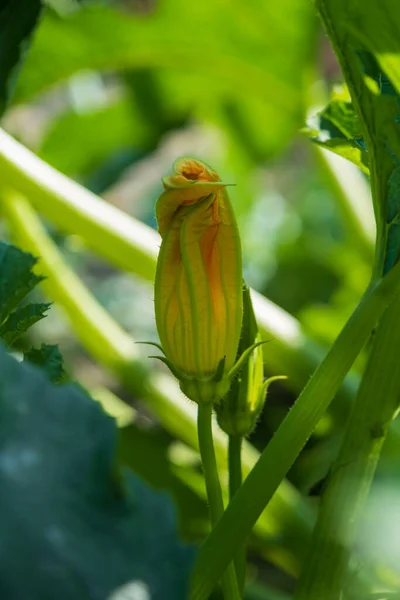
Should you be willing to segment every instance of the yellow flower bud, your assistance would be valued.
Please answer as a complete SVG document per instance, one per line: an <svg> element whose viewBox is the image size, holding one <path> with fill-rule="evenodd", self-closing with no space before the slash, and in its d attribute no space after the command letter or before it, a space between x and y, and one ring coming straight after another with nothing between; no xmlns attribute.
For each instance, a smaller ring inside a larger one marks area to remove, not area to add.
<svg viewBox="0 0 400 600"><path fill-rule="evenodd" d="M162 242L158 259L155 286L155 309L156 321L165 361L180 381L182 389L187 396L196 401L213 401L225 394L229 388L228 374L235 362L242 323L242 269L240 237L232 207L224 184L216 173L203 163L192 158L181 158L174 163L174 174L163 179L164 189L156 205L156 214Z"/></svg>

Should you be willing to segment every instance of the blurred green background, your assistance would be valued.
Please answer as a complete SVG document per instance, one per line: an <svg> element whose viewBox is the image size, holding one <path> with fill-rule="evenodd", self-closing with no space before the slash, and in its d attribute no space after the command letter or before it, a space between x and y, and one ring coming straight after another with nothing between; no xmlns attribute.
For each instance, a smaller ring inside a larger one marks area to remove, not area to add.
<svg viewBox="0 0 400 600"><path fill-rule="evenodd" d="M3 128L49 164L155 229L154 205L161 190L161 177L169 172L176 156L192 155L209 163L225 180L236 184L229 191L238 217L243 246L245 277L249 284L293 316L302 333L314 343L316 365L345 322L368 282L372 260L373 220L366 176L348 163L341 171L308 137L305 125L329 100L333 87L342 80L339 68L311 3L307 0L282 0L278 2L226 0L204 0L200 4L181 0L113 0L106 1L48 0L17 82L14 98L2 121ZM199 475L198 460L194 453L164 431L153 412L91 358L78 342L62 312L55 304L48 317L33 328L32 339L60 344L69 374L88 389L106 388L136 408L134 428L140 451L131 467L152 484L179 495L178 509L181 534L188 540L198 542L206 532L206 504L196 493ZM152 286L109 265L87 250L78 235L64 235L48 223L48 230L69 263L103 305L135 340L157 340L153 310ZM278 533L269 551L255 538L250 553L248 598L278 600L290 593L306 546L306 539L281 544ZM336 447L348 406L341 403L323 421L289 475L290 481L307 496L311 513ZM274 338L266 347L266 374L288 374L288 383L271 386L265 410L250 440L258 450L263 448L300 390L300 378L288 372L273 372L267 358L274 353ZM385 455L381 476L392 480L399 448L391 437L391 446ZM352 376L355 382L362 357ZM176 472L187 476L175 479Z"/></svg>

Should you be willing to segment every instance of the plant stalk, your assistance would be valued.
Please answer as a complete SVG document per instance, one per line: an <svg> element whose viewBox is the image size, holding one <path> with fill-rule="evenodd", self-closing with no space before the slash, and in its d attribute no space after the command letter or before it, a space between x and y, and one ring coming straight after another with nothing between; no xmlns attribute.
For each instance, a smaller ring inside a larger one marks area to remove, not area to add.
<svg viewBox="0 0 400 600"><path fill-rule="evenodd" d="M397 296L387 308L379 324L374 338L374 342L358 394L348 421L339 455L332 467L327 486L323 494L317 524L314 532L309 554L304 566L295 595L295 600L337 600L345 586L345 579L361 513L371 485L382 447L388 433L390 424L398 408L400 389L400 371L398 363L400 352L400 338L399 297Z"/></svg>
<svg viewBox="0 0 400 600"><path fill-rule="evenodd" d="M214 528L221 518L224 512L224 507L222 494L215 454L212 429L212 402L207 403L200 403L198 406L198 432L199 446L206 486L212 526ZM227 568L221 579L223 594L225 600L240 600L240 595L234 565L230 563Z"/></svg>
<svg viewBox="0 0 400 600"><path fill-rule="evenodd" d="M228 456L229 472L229 496L231 500L242 484L242 475L241 454L243 437L239 435L235 436L229 436Z"/></svg>
<svg viewBox="0 0 400 600"><path fill-rule="evenodd" d="M228 457L229 479L229 498L231 500L239 489L242 483L242 447L243 437L239 435L234 436L229 436L228 445ZM246 543L237 551L234 561L239 589L243 595L245 585L246 575Z"/></svg>

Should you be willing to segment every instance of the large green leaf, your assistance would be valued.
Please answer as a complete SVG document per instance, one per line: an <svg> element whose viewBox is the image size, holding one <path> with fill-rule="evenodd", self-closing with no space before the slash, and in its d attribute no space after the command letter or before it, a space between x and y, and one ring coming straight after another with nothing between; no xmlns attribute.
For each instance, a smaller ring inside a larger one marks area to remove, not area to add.
<svg viewBox="0 0 400 600"><path fill-rule="evenodd" d="M35 42L20 80L16 100L23 101L84 69L102 70L154 68L168 74L164 99L167 104L179 105L211 120L216 117L215 104L222 108L225 126L234 129L241 140L258 156L274 151L285 142L301 122L304 96L304 71L309 60L312 47L314 26L312 5L306 0L283 0L278 5L257 0L249 7L236 2L234 8L223 0L188 5L184 0L160 0L155 11L147 16L135 16L120 12L103 5L87 5L76 11L64 20L48 9L35 38ZM245 131L248 139L242 139Z"/></svg>
<svg viewBox="0 0 400 600"><path fill-rule="evenodd" d="M381 67L382 71L386 73L400 94L400 3L396 0L380 0L379 2L369 1L367 5L363 2L354 3L345 15L347 28L370 52L374 54Z"/></svg>
<svg viewBox="0 0 400 600"><path fill-rule="evenodd" d="M79 599L104 600L122 585L146 589L151 600L184 598L193 552L177 539L174 512L168 497L150 490L140 479L125 470L119 478L113 467L116 443L115 422L103 412L102 408L81 390L71 385L53 385L37 367L17 362L0 347L0 480L2 492L0 499L0 536L1 540L0 595L3 600L74 600Z"/></svg>
<svg viewBox="0 0 400 600"><path fill-rule="evenodd" d="M346 0L319 0L318 4L342 67L360 124L368 156L371 174L371 182L377 226L377 239L378 253L377 272L388 272L398 259L400 251L400 227L398 223L400 212L398 196L400 173L400 98L394 87L399 59L395 56L399 43L393 39L393 34L398 28L398 3L391 0L379 3L382 8L377 9L377 3L358 0L350 3ZM389 61L386 53L374 55L377 45L366 41L379 22L381 27L384 20L389 32L377 36L382 44L382 35L387 43L386 48L394 51ZM365 16L371 6L378 22ZM382 70L382 66L391 68L386 72Z"/></svg>
<svg viewBox="0 0 400 600"><path fill-rule="evenodd" d="M63 114L54 122L45 135L38 153L40 157L62 172L71 175L84 174L98 165L114 152L130 148L147 148L148 128L135 110L135 105L125 100L112 103L93 111L81 112L80 113L69 111Z"/></svg>
<svg viewBox="0 0 400 600"><path fill-rule="evenodd" d="M28 47L31 34L37 22L42 4L41 0L2 0L0 7L0 116L12 94L16 79L20 66L20 62L24 55Z"/></svg>

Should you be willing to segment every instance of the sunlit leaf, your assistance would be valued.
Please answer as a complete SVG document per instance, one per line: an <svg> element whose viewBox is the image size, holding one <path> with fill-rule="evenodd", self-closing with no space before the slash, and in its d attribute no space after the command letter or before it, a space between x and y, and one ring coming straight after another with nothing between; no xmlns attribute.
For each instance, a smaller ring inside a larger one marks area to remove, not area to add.
<svg viewBox="0 0 400 600"><path fill-rule="evenodd" d="M23 101L85 69L105 71L116 69L158 69L168 73L175 73L177 83L174 87L173 102L179 102L179 97L186 96L185 107L205 115L216 101L227 111L226 117L239 136L244 129L252 139L247 142L256 156L264 156L282 146L300 123L304 106L304 71L312 54L314 22L311 4L305 0L283 0L279 5L257 1L250 6L236 5L234 10L222 0L217 0L210 5L195 4L189 7L184 0L163 0L157 6L157 10L146 16L120 12L103 5L86 5L63 19L48 9L35 38L35 43L19 83L16 101ZM193 76L198 77L196 85L190 83ZM290 14L290 19L282 18L283 14Z"/></svg>
<svg viewBox="0 0 400 600"><path fill-rule="evenodd" d="M98 109L80 113L69 111L61 115L52 125L46 133L38 152L39 156L56 168L66 174L86 173L98 165L114 152L130 148L146 148L147 144L148 129L135 111L135 107L127 99L104 106Z"/></svg>
<svg viewBox="0 0 400 600"><path fill-rule="evenodd" d="M320 0L319 5L325 21L341 50L339 55L355 108L360 120L360 125L369 161L374 163L372 178L372 188L377 228L379 270L384 273L389 271L398 258L400 250L400 238L397 225L397 216L393 212L394 191L397 187L398 171L400 160L400 98L393 83L398 80L399 58L395 56L399 43L397 38L399 5L392 0L388 0L369 11L375 3L369 2L367 10L365 3L357 2L349 4L346 0ZM380 34L371 33L377 28L377 22L381 25ZM366 40L371 36L376 41L372 43ZM388 72L382 69L383 65L388 65Z"/></svg>
<svg viewBox="0 0 400 600"><path fill-rule="evenodd" d="M351 161L368 175L369 171L368 156L361 126L348 92L346 88L339 88L333 91L331 100L324 109L311 117L304 131L308 134L315 143Z"/></svg>

